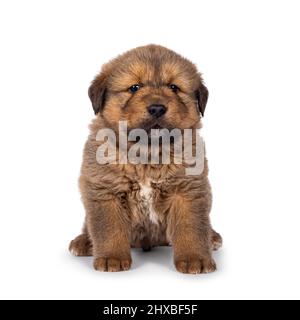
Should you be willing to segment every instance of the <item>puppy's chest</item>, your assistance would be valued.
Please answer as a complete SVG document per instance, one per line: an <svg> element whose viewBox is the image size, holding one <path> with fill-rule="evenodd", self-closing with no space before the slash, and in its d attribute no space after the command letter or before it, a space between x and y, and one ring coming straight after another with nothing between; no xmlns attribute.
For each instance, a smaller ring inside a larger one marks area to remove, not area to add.
<svg viewBox="0 0 300 320"><path fill-rule="evenodd" d="M148 180L140 182L136 182L130 195L130 202L129 200L132 215L132 219L134 224L140 224L144 225L149 223L159 225L160 219L156 206L157 199L158 199L160 194L159 185L155 183L148 179Z"/></svg>

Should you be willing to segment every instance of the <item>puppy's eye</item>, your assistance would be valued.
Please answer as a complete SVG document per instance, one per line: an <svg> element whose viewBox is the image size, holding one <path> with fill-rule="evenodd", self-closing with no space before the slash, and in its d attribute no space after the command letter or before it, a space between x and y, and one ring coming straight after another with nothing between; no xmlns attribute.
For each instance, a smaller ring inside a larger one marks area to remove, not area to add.
<svg viewBox="0 0 300 320"><path fill-rule="evenodd" d="M178 86L174 84L170 84L169 87L174 93L176 93L180 90Z"/></svg>
<svg viewBox="0 0 300 320"><path fill-rule="evenodd" d="M141 87L141 85L137 84L133 85L129 88L129 90L132 94L133 93L137 92Z"/></svg>

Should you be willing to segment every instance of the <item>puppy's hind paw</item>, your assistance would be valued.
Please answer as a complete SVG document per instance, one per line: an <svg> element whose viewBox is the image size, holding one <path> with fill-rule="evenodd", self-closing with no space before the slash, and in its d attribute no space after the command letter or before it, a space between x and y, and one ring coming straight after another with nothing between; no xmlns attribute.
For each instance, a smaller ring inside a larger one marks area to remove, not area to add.
<svg viewBox="0 0 300 320"><path fill-rule="evenodd" d="M219 250L222 246L223 242L222 238L220 234L213 230L212 231L212 249L215 251Z"/></svg>
<svg viewBox="0 0 300 320"><path fill-rule="evenodd" d="M73 255L78 256L92 256L92 245L90 240L89 239L87 234L82 234L78 236L73 240L72 240L69 246L69 250Z"/></svg>

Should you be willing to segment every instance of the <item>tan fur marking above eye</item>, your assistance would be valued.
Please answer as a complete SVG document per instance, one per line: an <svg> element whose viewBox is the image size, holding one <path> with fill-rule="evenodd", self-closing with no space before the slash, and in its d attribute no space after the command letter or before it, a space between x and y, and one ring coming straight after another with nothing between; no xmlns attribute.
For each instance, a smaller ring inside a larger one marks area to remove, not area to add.
<svg viewBox="0 0 300 320"><path fill-rule="evenodd" d="M194 90L194 83L196 79L197 75L197 73L196 68L194 71L192 67L189 67L191 66L186 67L177 61L172 61L174 62L167 62L161 65L161 69L160 74L162 81L165 84L175 84L184 92L190 92Z"/></svg>
<svg viewBox="0 0 300 320"><path fill-rule="evenodd" d="M116 91L123 91L128 90L131 86L135 84L139 84L143 85L149 82L153 79L154 72L153 68L149 65L139 63L135 62L137 63L132 63L128 65L122 65L111 75L109 83L111 90Z"/></svg>

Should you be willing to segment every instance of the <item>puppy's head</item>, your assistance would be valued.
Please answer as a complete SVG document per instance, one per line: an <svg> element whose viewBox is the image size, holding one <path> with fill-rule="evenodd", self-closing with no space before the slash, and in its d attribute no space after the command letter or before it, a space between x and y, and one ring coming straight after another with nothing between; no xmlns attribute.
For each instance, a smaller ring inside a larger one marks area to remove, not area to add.
<svg viewBox="0 0 300 320"><path fill-rule="evenodd" d="M89 89L89 95L96 115L103 118L109 127L117 130L119 121L127 121L129 129L141 128L147 130L154 128L164 128L171 129L175 128L184 129L191 128L198 124L201 115L203 116L208 96L208 92L194 64L172 51L160 46L150 45L131 50L120 56L103 66L102 70L92 83Z"/></svg>

